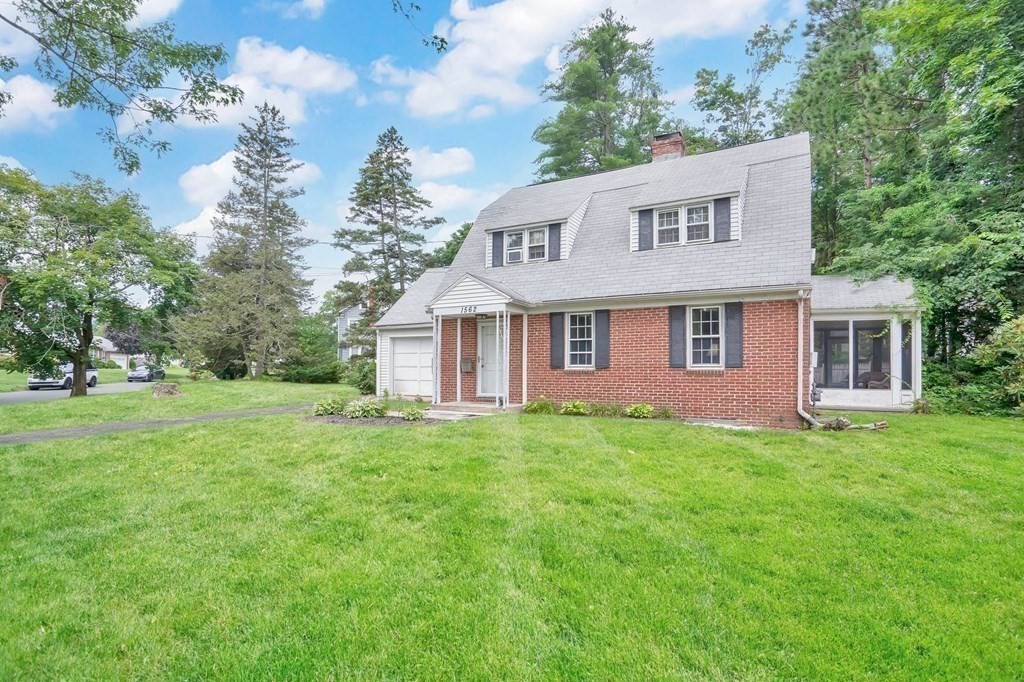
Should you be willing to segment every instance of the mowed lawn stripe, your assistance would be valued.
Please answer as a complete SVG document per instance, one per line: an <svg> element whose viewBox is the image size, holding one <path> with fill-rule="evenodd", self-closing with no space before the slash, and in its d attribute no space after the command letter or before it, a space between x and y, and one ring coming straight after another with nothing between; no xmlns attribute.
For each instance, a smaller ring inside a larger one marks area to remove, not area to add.
<svg viewBox="0 0 1024 682"><path fill-rule="evenodd" d="M1010 677L1024 665L1020 634L1024 609L1024 432L1016 420L894 415L890 431L874 433L735 432L677 424L507 414L451 424L393 428L338 427L281 416L7 448L0 460L0 678L268 677L541 678L899 677L920 678Z"/></svg>

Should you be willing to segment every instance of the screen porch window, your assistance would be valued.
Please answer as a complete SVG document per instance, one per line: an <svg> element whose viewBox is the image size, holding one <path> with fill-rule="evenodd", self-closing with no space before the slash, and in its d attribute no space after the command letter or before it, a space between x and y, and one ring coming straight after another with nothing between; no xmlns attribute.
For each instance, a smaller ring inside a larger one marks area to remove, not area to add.
<svg viewBox="0 0 1024 682"><path fill-rule="evenodd" d="M679 209L661 210L657 214L658 225L657 236L658 245L678 244L680 241L680 224Z"/></svg>
<svg viewBox="0 0 1024 682"><path fill-rule="evenodd" d="M523 262L524 233L521 231L516 232L510 232L506 234L505 243L505 261L507 264Z"/></svg>
<svg viewBox="0 0 1024 682"><path fill-rule="evenodd" d="M721 330L721 307L691 307L691 332L690 337L691 359L691 365L695 367L716 367L721 365L721 349L722 345Z"/></svg>
<svg viewBox="0 0 1024 682"><path fill-rule="evenodd" d="M545 260L547 256L547 250L546 246L547 238L547 228L542 228L538 229L533 229L528 232L528 259L532 261L535 260Z"/></svg>
<svg viewBox="0 0 1024 682"><path fill-rule="evenodd" d="M568 315L568 333L567 337L568 351L568 367L589 368L594 366L594 318L593 313L576 313Z"/></svg>
<svg viewBox="0 0 1024 682"><path fill-rule="evenodd" d="M710 241L711 237L710 220L710 204L687 207L686 212L686 242L693 242Z"/></svg>

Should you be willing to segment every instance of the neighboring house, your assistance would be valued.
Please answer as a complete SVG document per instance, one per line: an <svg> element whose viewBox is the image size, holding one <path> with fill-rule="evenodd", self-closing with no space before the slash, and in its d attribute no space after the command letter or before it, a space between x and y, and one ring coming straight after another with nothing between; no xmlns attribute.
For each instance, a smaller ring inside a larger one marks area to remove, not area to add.
<svg viewBox="0 0 1024 682"><path fill-rule="evenodd" d="M365 348L361 346L351 346L346 343L345 336L348 329L356 324L362 319L365 308L363 304L361 303L343 309L337 318L337 346L338 360L342 362L348 361L351 357L360 355L365 352Z"/></svg>
<svg viewBox="0 0 1024 682"><path fill-rule="evenodd" d="M114 361L121 369L128 369L132 356L118 351L112 342L107 338L100 336L95 336L90 352L90 356L95 361Z"/></svg>
<svg viewBox="0 0 1024 682"><path fill-rule="evenodd" d="M377 323L378 391L428 396L436 403L487 401L502 408L543 397L557 402L573 400L623 405L646 402L685 418L729 421L766 426L798 427L810 406L812 383L820 384L823 405L898 410L920 395L920 312L910 285L889 278L859 286L847 277L812 277L810 152L806 133L689 157L678 132L655 139L652 164L512 189L482 211L450 268L428 270Z"/></svg>

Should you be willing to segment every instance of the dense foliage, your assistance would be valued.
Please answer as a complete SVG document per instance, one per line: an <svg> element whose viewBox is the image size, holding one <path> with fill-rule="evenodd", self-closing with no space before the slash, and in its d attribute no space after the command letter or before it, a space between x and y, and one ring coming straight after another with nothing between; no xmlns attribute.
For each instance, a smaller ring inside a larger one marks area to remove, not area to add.
<svg viewBox="0 0 1024 682"><path fill-rule="evenodd" d="M328 319L321 315L308 315L302 317L297 324L296 339L295 345L279 366L278 373L282 380L297 383L339 383L341 376L341 366L337 358L336 337Z"/></svg>

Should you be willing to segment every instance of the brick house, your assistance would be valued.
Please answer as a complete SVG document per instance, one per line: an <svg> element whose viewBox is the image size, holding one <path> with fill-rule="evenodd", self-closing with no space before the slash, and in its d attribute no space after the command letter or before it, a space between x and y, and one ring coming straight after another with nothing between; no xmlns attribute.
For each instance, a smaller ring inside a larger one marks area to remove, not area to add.
<svg viewBox="0 0 1024 682"><path fill-rule="evenodd" d="M680 417L782 427L799 427L815 396L827 407L905 409L920 393L920 312L910 283L888 278L859 284L846 277L812 277L810 150L806 133L688 157L683 137L675 132L655 139L651 164L512 189L482 211L450 268L428 270L377 323L378 391L430 397L434 403L486 402L504 409L543 396L556 402L572 400L624 405L640 401L667 408Z"/></svg>

